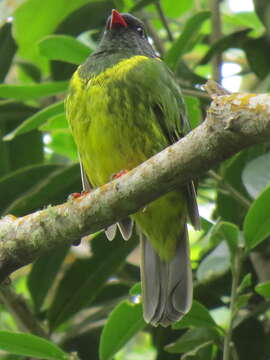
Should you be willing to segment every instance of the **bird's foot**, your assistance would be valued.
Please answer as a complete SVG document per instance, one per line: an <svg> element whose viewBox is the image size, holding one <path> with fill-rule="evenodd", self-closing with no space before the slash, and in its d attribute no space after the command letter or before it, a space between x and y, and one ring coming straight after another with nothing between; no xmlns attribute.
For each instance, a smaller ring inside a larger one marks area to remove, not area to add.
<svg viewBox="0 0 270 360"><path fill-rule="evenodd" d="M80 192L76 192L72 193L68 196L68 200L74 200L79 198L90 193L90 191L81 191L83 192L78 193Z"/></svg>
<svg viewBox="0 0 270 360"><path fill-rule="evenodd" d="M129 172L127 169L123 169L125 170L122 170L117 173L113 174L111 178L113 179L111 180L113 180L117 179L126 174Z"/></svg>

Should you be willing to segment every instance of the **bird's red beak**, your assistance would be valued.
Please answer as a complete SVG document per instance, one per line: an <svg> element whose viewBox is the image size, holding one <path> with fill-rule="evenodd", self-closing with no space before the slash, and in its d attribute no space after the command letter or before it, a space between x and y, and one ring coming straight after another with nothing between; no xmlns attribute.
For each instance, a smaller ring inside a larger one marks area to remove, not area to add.
<svg viewBox="0 0 270 360"><path fill-rule="evenodd" d="M112 11L111 19L109 27L110 30L118 26L127 27L128 27L127 23L126 22L119 12L117 12L114 8Z"/></svg>

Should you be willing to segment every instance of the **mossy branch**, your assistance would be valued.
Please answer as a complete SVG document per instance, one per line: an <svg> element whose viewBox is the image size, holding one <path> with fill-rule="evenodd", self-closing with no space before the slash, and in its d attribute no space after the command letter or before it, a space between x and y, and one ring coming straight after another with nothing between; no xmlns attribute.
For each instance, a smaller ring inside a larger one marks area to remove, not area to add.
<svg viewBox="0 0 270 360"><path fill-rule="evenodd" d="M227 94L212 82L208 82L205 88L213 98L204 122L184 138L161 152L120 178L113 181L80 198L71 200L61 205L47 208L24 217L18 218L7 216L0 220L0 281L20 267L29 263L48 250L62 244L71 243L80 237L104 228L124 217L139 210L155 199L179 185L199 176L244 148L270 140L270 94Z"/></svg>

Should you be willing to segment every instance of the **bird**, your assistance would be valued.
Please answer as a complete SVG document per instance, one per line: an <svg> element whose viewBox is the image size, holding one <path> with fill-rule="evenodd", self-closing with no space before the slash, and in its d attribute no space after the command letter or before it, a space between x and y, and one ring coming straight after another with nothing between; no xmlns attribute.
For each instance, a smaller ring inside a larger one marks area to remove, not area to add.
<svg viewBox="0 0 270 360"><path fill-rule="evenodd" d="M173 73L160 58L151 45L142 21L128 13L120 13L114 8L107 20L106 25L96 49L75 72L71 79L68 94L65 101L66 113L78 150L83 188L87 191L100 186L110 181L114 175L129 171L183 137L190 129L182 94ZM166 327L181 319L190 309L192 302L192 278L187 227L188 217L196 230L201 226L196 199L196 190L193 180L151 202L143 209L125 219L120 220L117 225L124 239L128 240L132 235L134 222L140 234L143 315L146 322L154 326L160 325ZM112 241L116 232L116 225L112 225L106 231L107 238Z"/></svg>

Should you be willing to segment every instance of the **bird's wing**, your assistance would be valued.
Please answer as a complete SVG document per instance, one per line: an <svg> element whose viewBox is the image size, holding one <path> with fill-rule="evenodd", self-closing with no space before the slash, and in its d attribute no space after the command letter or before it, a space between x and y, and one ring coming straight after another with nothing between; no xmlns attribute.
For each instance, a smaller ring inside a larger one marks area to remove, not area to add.
<svg viewBox="0 0 270 360"><path fill-rule="evenodd" d="M162 96L157 95L154 90L152 93L153 95L152 108L156 119L169 145L170 145L177 141L192 129L187 116L185 104L183 100L182 94L180 89L176 82L173 74L162 61L155 59L151 59L155 68L155 81L157 81L157 74L159 74L159 79L160 83L156 86L159 92L161 92ZM196 198L196 189L193 180L181 189L185 194L189 216L191 222L195 229L200 230L200 218ZM171 108L175 110L167 110ZM175 105L175 98L177 102Z"/></svg>

